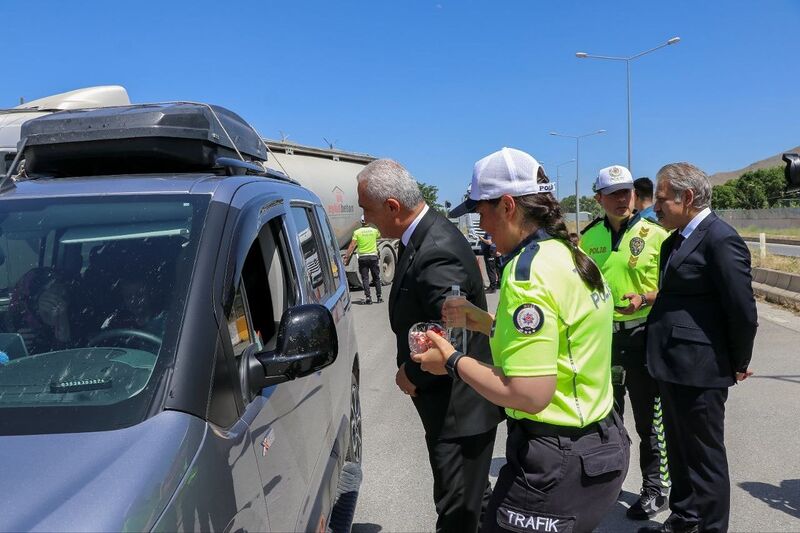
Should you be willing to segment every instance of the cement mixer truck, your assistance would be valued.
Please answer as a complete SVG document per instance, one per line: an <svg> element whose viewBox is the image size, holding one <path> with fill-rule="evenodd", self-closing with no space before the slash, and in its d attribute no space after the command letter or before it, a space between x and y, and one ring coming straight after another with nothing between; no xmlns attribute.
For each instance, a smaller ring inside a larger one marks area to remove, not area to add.
<svg viewBox="0 0 800 533"><path fill-rule="evenodd" d="M339 247L343 252L352 240L353 231L360 226L361 210L358 206L356 176L361 169L376 158L369 155L332 149L324 149L296 144L264 139L271 152L266 164L269 168L286 173L319 196L332 224ZM387 284L393 280L398 252L398 239L381 239L378 244L380 270L382 283ZM351 286L361 286L357 266L358 261L354 258L346 267L348 281Z"/></svg>
<svg viewBox="0 0 800 533"><path fill-rule="evenodd" d="M269 168L285 173L319 196L332 224L339 247L343 252L351 241L353 232L360 224L361 210L358 206L356 176L361 169L375 158L368 155L334 149L325 149L264 139L271 152L267 164ZM126 90L120 86L99 86L75 90L31 101L10 109L0 109L0 178L10 166L16 153L22 124L26 121L56 111L124 105L131 104ZM389 284L393 279L396 265L398 239L382 239L379 243L379 260L382 284ZM361 286L357 267L358 261L354 259L346 267L348 282L353 287Z"/></svg>

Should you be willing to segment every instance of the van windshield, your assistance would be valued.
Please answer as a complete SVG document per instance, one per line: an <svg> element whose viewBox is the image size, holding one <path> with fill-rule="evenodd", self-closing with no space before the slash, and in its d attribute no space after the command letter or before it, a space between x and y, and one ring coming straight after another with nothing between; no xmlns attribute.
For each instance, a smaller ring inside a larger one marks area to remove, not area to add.
<svg viewBox="0 0 800 533"><path fill-rule="evenodd" d="M164 196L140 195L115 197L16 199L0 201L0 421L0 434L44 433L68 431L93 431L133 425L145 417L163 371L172 358L208 199L197 195Z"/></svg>

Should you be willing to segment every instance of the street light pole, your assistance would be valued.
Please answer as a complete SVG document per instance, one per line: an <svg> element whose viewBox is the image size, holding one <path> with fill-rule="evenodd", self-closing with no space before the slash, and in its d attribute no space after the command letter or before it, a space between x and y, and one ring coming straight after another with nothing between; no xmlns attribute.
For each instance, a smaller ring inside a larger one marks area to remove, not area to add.
<svg viewBox="0 0 800 533"><path fill-rule="evenodd" d="M632 173L632 124L631 101L631 89L630 66L630 61L626 61L627 92L627 166L628 170Z"/></svg>
<svg viewBox="0 0 800 533"><path fill-rule="evenodd" d="M575 232L579 234L579 214L580 210L579 187L579 149L580 137L575 137L576 145L576 168L575 191L575 211L576 209L575 217L576 227Z"/></svg>
<svg viewBox="0 0 800 533"><path fill-rule="evenodd" d="M566 161L556 165L557 172L556 181L556 196L558 200L558 195L560 188L560 168L565 165L570 164L576 161L575 159L570 159L572 160Z"/></svg>
<svg viewBox="0 0 800 533"><path fill-rule="evenodd" d="M576 223L576 232L579 228L579 208L580 204L579 195L579 153L580 139L586 137L605 133L606 129L601 129L596 131L577 136L564 134L552 131L548 134L555 136L575 139L576 143L576 177L575 181L576 205L575 219Z"/></svg>
<svg viewBox="0 0 800 533"><path fill-rule="evenodd" d="M629 171L633 172L632 165L632 122L631 99L631 86L630 65L631 61L662 48L679 42L681 38L676 36L661 44L653 48L628 57L607 56L590 54L583 52L576 52L576 57L580 59L595 59L617 61L624 61L626 65L627 93L627 150L628 154L627 165Z"/></svg>

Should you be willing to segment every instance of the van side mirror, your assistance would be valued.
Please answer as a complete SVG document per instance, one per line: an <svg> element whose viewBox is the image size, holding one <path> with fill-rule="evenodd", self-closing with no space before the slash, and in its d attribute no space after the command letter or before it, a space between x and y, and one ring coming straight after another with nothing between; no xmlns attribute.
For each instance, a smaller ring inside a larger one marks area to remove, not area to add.
<svg viewBox="0 0 800 533"><path fill-rule="evenodd" d="M331 313L325 306L318 304L303 304L286 310L279 324L276 349L250 354L245 353L246 359L247 389L256 396L262 388L309 375L330 365L336 360L338 353L338 338L334 321Z"/></svg>

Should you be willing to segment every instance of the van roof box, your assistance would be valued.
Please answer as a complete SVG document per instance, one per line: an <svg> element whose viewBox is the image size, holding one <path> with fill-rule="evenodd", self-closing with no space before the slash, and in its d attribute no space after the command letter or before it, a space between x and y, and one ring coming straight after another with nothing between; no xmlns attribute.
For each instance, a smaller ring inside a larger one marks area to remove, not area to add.
<svg viewBox="0 0 800 533"><path fill-rule="evenodd" d="M263 161L267 159L266 148L255 130L238 115L224 108L205 104L179 103L147 104L58 112L28 121L22 126L20 147L23 151L27 175L46 175L58 177L140 173L158 173L210 171L220 171L225 165L219 162L220 158L242 159L246 161Z"/></svg>

